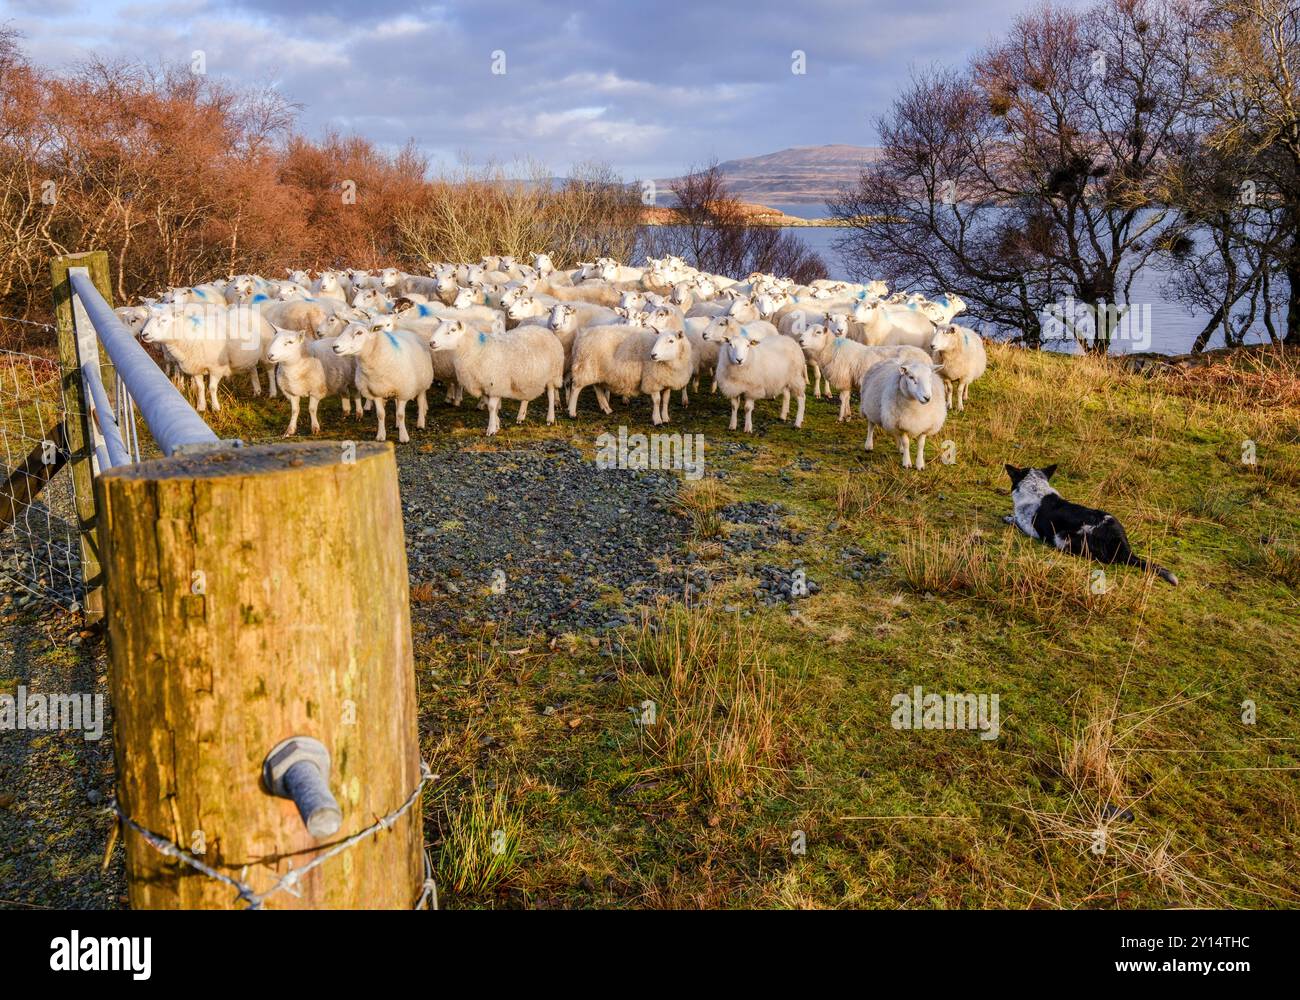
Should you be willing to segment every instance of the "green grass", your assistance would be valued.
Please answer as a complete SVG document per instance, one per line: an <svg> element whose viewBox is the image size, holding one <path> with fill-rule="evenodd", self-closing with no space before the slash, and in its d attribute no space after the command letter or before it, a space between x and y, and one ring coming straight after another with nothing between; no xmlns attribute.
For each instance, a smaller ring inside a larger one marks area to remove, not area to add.
<svg viewBox="0 0 1300 1000"><path fill-rule="evenodd" d="M723 403L705 391L674 411L673 429L705 434L707 472L726 471L725 485L688 485L679 504L692 550L724 581L693 607L653 609L645 626L618 636L445 635L414 616L424 753L449 783L425 813L445 906L1030 907L1296 906L1300 896L1294 849L1299 832L1300 630L1296 539L1300 539L1300 402L1294 361L1240 371L1226 363L1186 376L1138 377L1099 359L1071 359L993 348L990 371L940 435L956 445L956 463L943 465L933 440L925 472L904 471L887 437L864 454L862 423L837 424L835 403L810 401L804 430L778 424L775 403L758 404L755 436L727 432ZM1066 497L1107 508L1123 520L1136 547L1180 576L1177 589L1132 569L1091 566L1023 538L1000 521L1009 506L1003 463L1061 466L1054 482ZM607 419L585 409L577 422L511 424L488 443L481 411L433 406L430 427L397 453L423 447L512 448L559 436L592 453L603 429L651 430L641 399ZM998 693L1001 737L983 742L975 732L894 730L890 698L919 685L927 691ZM808 540L796 550L786 543L752 560L723 555L718 508L734 499L782 502ZM798 557L822 590L790 611L756 606L754 561L790 565ZM284 407L231 401L217 420L217 432L253 440L280 432ZM334 401L322 405L327 437L369 436L341 418ZM489 850L493 830L511 830L508 862ZM840 553L848 547L883 556L856 565ZM744 441L758 452L727 454L721 444ZM656 726L643 724L639 705L656 704ZM1254 442L1256 464L1241 462L1245 441Z"/></svg>

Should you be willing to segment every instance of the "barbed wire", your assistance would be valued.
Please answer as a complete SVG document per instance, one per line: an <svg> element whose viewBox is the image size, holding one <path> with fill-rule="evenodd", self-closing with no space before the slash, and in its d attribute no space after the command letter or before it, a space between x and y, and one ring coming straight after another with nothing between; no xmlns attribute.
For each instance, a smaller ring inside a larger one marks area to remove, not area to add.
<svg viewBox="0 0 1300 1000"><path fill-rule="evenodd" d="M246 909L260 910L267 899L283 890L300 898L297 884L311 871L371 836L396 824L415 803L427 785L439 778L424 760L420 760L421 780L400 807L362 830L341 841L300 867L291 868L265 891L258 893L248 883L218 871L184 850L171 840L144 827L126 815L114 797L106 809L163 855L178 860L204 875L229 886L235 890L237 898L249 903ZM424 856L425 878L414 909L423 909L429 901L437 909L437 887L432 875L432 865L426 851Z"/></svg>
<svg viewBox="0 0 1300 1000"><path fill-rule="evenodd" d="M30 326L52 331L57 329L54 325L5 315L0 315L0 321L11 322Z"/></svg>

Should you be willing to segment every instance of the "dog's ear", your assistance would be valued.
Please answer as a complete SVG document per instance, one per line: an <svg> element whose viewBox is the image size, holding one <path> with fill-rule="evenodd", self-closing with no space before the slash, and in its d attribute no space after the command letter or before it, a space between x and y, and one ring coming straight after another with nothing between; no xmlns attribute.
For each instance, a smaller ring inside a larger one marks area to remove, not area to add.
<svg viewBox="0 0 1300 1000"><path fill-rule="evenodd" d="M1054 463L1041 470L1044 476L1044 478L1050 481L1051 478L1057 470L1057 464Z"/></svg>
<svg viewBox="0 0 1300 1000"><path fill-rule="evenodd" d="M1005 464L1004 468L1010 478L1015 482L1024 475L1023 470L1019 469L1011 464Z"/></svg>

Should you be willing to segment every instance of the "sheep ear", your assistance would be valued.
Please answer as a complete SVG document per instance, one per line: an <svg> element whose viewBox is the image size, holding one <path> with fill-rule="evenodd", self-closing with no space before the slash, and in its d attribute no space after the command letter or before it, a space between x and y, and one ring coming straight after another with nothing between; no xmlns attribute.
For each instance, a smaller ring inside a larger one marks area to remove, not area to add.
<svg viewBox="0 0 1300 1000"><path fill-rule="evenodd" d="M1054 463L1042 469L1044 477L1050 481L1051 478L1057 470L1058 464Z"/></svg>

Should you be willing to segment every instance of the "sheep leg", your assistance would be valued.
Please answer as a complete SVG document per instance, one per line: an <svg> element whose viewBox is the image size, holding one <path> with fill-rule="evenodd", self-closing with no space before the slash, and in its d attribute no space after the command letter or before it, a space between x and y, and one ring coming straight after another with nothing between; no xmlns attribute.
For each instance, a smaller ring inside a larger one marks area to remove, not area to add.
<svg viewBox="0 0 1300 1000"><path fill-rule="evenodd" d="M218 391L221 375L211 371L208 376L209 384L210 406L215 411L220 411L220 406L218 396Z"/></svg>
<svg viewBox="0 0 1300 1000"><path fill-rule="evenodd" d="M687 386L683 386L681 390L681 402L682 406L687 406L689 403L689 399Z"/></svg>
<svg viewBox="0 0 1300 1000"><path fill-rule="evenodd" d="M341 402L343 415L346 416L351 413L351 403L350 398L345 392L341 397Z"/></svg>
<svg viewBox="0 0 1300 1000"><path fill-rule="evenodd" d="M320 401L320 397L311 396L309 399L309 413L311 424L312 434L318 434L322 431L318 418L318 408Z"/></svg>
<svg viewBox="0 0 1300 1000"><path fill-rule="evenodd" d="M732 398L731 405L731 415L728 429L733 431L737 429L738 411L740 401L738 396Z"/></svg>
<svg viewBox="0 0 1300 1000"><path fill-rule="evenodd" d="M499 413L500 399L497 397L487 397L487 407L489 415L487 434L489 436L495 435L499 430Z"/></svg>
<svg viewBox="0 0 1300 1000"><path fill-rule="evenodd" d="M755 402L753 398L746 397L745 402L745 411L744 430L747 434L753 432L752 418Z"/></svg>
<svg viewBox="0 0 1300 1000"><path fill-rule="evenodd" d="M548 405L546 423L550 425L555 423L556 415L556 405L559 394L558 388L553 385L547 386L547 393Z"/></svg>
<svg viewBox="0 0 1300 1000"><path fill-rule="evenodd" d="M864 445L864 450L872 451L874 447L874 433L875 425L868 419L867 428L867 433Z"/></svg>
<svg viewBox="0 0 1300 1000"><path fill-rule="evenodd" d="M522 400L521 399L516 422L519 423L523 423L526 418L528 404L528 400Z"/></svg>
<svg viewBox="0 0 1300 1000"><path fill-rule="evenodd" d="M576 418L576 413L579 395L585 386L574 383L569 390L567 400L569 417Z"/></svg>
<svg viewBox="0 0 1300 1000"><path fill-rule="evenodd" d="M386 440L385 419L386 401L381 399L374 399L378 430L376 440L381 441Z"/></svg>
<svg viewBox="0 0 1300 1000"><path fill-rule="evenodd" d="M959 385L960 395L959 410L964 410L964 405L968 398L969 386L969 382L964 382Z"/></svg>
<svg viewBox="0 0 1300 1000"><path fill-rule="evenodd" d="M286 394L290 404L290 419L286 430L284 436L292 436L296 434L297 423L299 416L299 409L300 401L298 396Z"/></svg>
<svg viewBox="0 0 1300 1000"><path fill-rule="evenodd" d="M789 388L783 389L782 404L780 415L780 419L783 423L788 419L791 394Z"/></svg>
<svg viewBox="0 0 1300 1000"><path fill-rule="evenodd" d="M192 382L197 401L196 408L198 412L203 412L207 410L204 379L204 375L193 375Z"/></svg>
<svg viewBox="0 0 1300 1000"><path fill-rule="evenodd" d="M918 437L917 446L917 453L915 466L917 470L924 470L925 466L925 445L926 435L922 434Z"/></svg>
<svg viewBox="0 0 1300 1000"><path fill-rule="evenodd" d="M840 409L839 421L844 422L850 420L850 401L851 389L847 389L841 392L840 397L841 404Z"/></svg>
<svg viewBox="0 0 1300 1000"><path fill-rule="evenodd" d="M426 392L422 390L417 399L417 429L425 429L428 405Z"/></svg>
<svg viewBox="0 0 1300 1000"><path fill-rule="evenodd" d="M612 407L610 403L610 394L608 388L603 386L598 386L595 389L600 407L603 413L608 414L612 414Z"/></svg>
<svg viewBox="0 0 1300 1000"><path fill-rule="evenodd" d="M668 423L670 419L669 416L669 406L671 395L671 389L664 389L662 393L661 418L663 423ZM685 394L685 388L682 393Z"/></svg>
<svg viewBox="0 0 1300 1000"><path fill-rule="evenodd" d="M278 381L277 374L278 366L274 364L269 364L267 378L270 398L277 398L278 392Z"/></svg>
<svg viewBox="0 0 1300 1000"><path fill-rule="evenodd" d="M262 390L260 378L257 365L254 365L249 372L254 397L260 397L262 394Z"/></svg>
<svg viewBox="0 0 1300 1000"><path fill-rule="evenodd" d="M899 443L902 454L902 463L904 468L912 468L911 447L910 437L906 432L899 434Z"/></svg>
<svg viewBox="0 0 1300 1000"><path fill-rule="evenodd" d="M797 403L796 417L793 426L797 429L802 427L805 412L806 388L801 388Z"/></svg>
<svg viewBox="0 0 1300 1000"><path fill-rule="evenodd" d="M398 431L399 442L404 443L410 442L409 435L407 431L405 417L408 400L404 399L397 399L395 402L395 421Z"/></svg>

